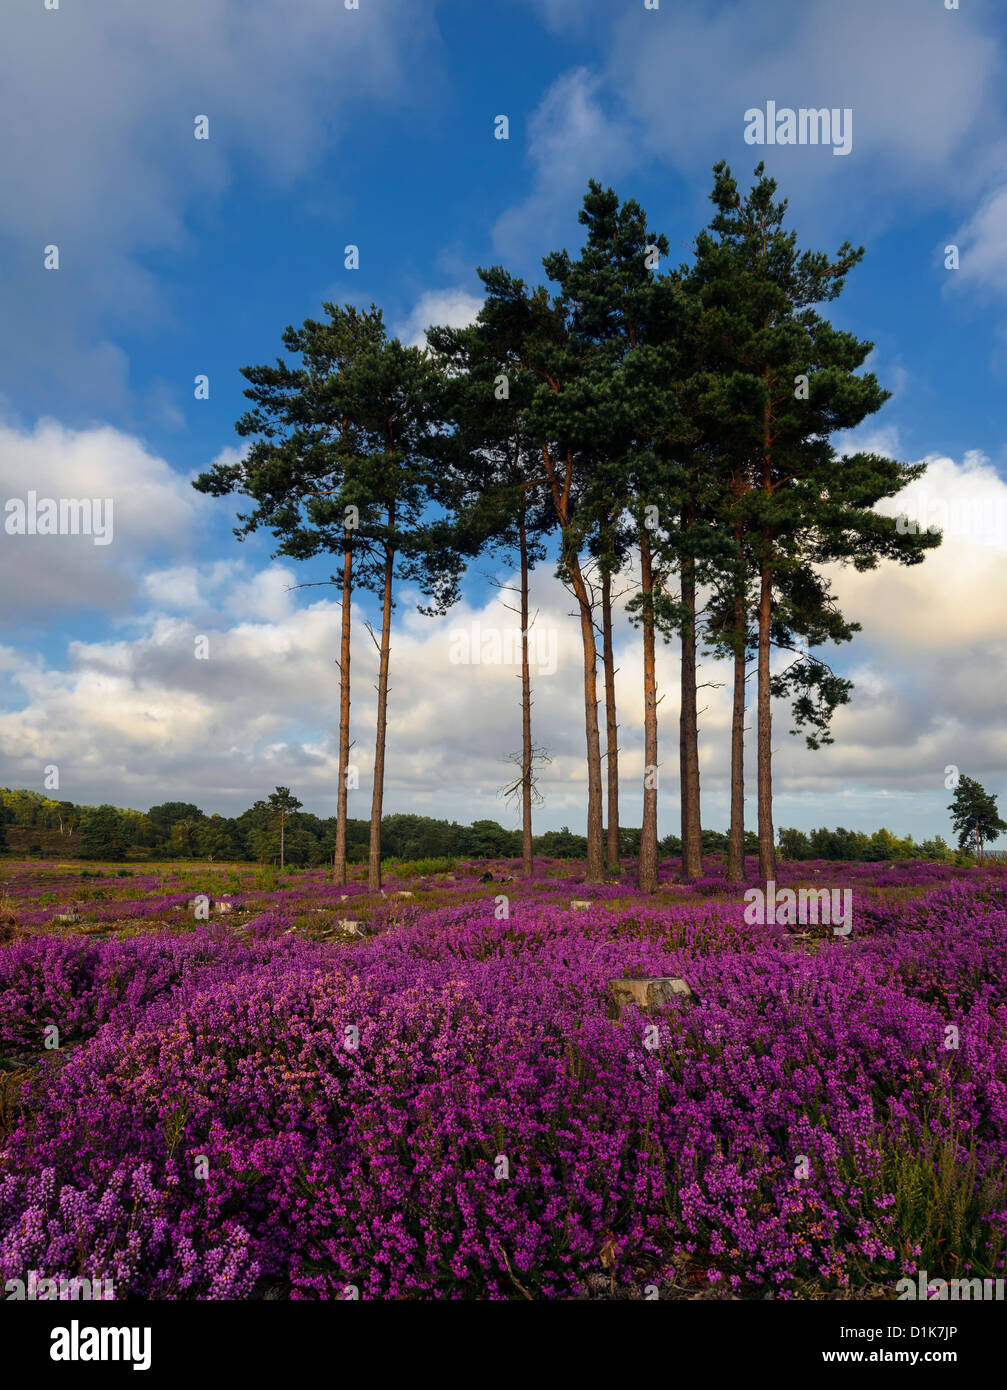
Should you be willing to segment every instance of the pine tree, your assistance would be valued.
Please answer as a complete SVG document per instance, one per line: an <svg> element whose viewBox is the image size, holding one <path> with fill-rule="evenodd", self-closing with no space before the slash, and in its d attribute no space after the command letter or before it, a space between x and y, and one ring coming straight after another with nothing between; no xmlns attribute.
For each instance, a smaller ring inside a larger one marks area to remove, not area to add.
<svg viewBox="0 0 1007 1390"><path fill-rule="evenodd" d="M808 566L852 562L857 569L873 568L882 556L914 565L940 537L898 535L895 521L872 510L877 501L893 495L922 473L924 465L907 465L866 453L840 460L828 440L833 431L851 429L880 408L888 397L872 374L855 375L873 345L835 329L814 307L835 299L864 252L845 242L833 261L822 253L798 252L795 233L782 230L787 202L775 202L776 185L758 165L755 186L743 200L725 162L714 168L714 219L697 240L694 287L708 306L720 339L709 408L720 415L719 441L740 480L731 514L753 564L758 643L758 802L760 875L769 880L775 873L772 797L770 658L774 617L774 591L790 575Z"/></svg>
<svg viewBox="0 0 1007 1390"><path fill-rule="evenodd" d="M258 504L235 531L239 539L264 526L280 540L277 553L303 559L325 552L342 555L342 575L328 582L341 586L340 701L336 837L333 875L338 885L346 882L346 833L350 732L350 690L351 618L355 546L367 533L358 526L361 506L367 516L369 499L361 492L357 463L362 435L351 419L344 374L360 352L379 346L385 338L381 312L373 304L368 311L325 304L326 320L307 319L301 328L288 327L282 336L285 348L302 359L299 368L282 362L241 369L249 385L245 393L255 406L237 421L237 434L254 439L244 461L217 466L194 481L198 490L219 496L238 490ZM361 563L367 565L370 558L364 550Z"/></svg>
<svg viewBox="0 0 1007 1390"><path fill-rule="evenodd" d="M372 784L368 884L372 892L381 888L381 831L387 728L391 625L396 577L414 580L431 595L431 603L420 611L439 614L456 600L462 563L449 522L429 513L432 505L450 502L450 493L436 464L437 453L430 448L430 437L437 432L440 389L436 366L426 353L393 339L361 354L344 374L345 386L353 407L349 416L364 438L363 466L359 470L359 485L383 519L370 528L368 540L379 564L382 614L380 639L371 634L379 655L377 722Z"/></svg>
<svg viewBox="0 0 1007 1390"><path fill-rule="evenodd" d="M996 796L987 792L978 781L966 776L961 776L954 790L954 797L948 808L952 813L952 821L960 849L966 850L971 842L974 846L977 860L981 865L983 845L1007 831L1007 823L999 816Z"/></svg>
<svg viewBox="0 0 1007 1390"><path fill-rule="evenodd" d="M518 609L521 638L521 746L518 779L503 790L519 802L522 820L522 873L529 878L533 873L532 806L543 799L536 791L535 767L548 756L534 745L531 716L532 702L529 643L533 618L530 611L529 582L532 566L545 558L544 537L552 527L540 451L528 430L527 415L531 378L521 378L515 358L504 351L480 327L459 329L433 326L426 335L442 369L443 395L439 415L450 431L439 437L440 451L455 483L452 510L455 544L466 557L478 555L485 549L518 559Z"/></svg>
<svg viewBox="0 0 1007 1390"><path fill-rule="evenodd" d="M526 427L541 456L546 489L559 537L558 574L575 596L580 623L583 659L585 726L588 781L586 883L601 882L604 876L602 787L597 685L597 654L593 597L586 569L588 539L597 527L602 508L594 473L593 432L596 421L590 406L591 386L584 366L591 346L576 337L570 322L571 306L560 297L553 300L543 286L530 293L523 282L497 267L479 272L488 294L476 323L490 350L515 363L520 374L529 378Z"/></svg>
<svg viewBox="0 0 1007 1390"><path fill-rule="evenodd" d="M615 685L613 582L628 562L632 537L614 505L602 519L591 551L599 572L602 645L602 662L604 678L606 738L606 835L605 848L606 864L610 873L620 874L619 758L618 719Z"/></svg>
<svg viewBox="0 0 1007 1390"><path fill-rule="evenodd" d="M285 823L289 815L302 807L302 802L293 795L288 787L277 786L274 792L268 796L268 806L278 815L280 842L280 869L285 867Z"/></svg>
<svg viewBox="0 0 1007 1390"><path fill-rule="evenodd" d="M657 810L659 765L655 636L658 625L656 607L665 579L656 516L662 512L667 518L680 473L667 448L669 440L679 441L682 425L675 379L681 368L681 306L677 283L655 273L668 250L667 238L650 230L644 210L632 199L621 204L615 192L591 181L578 219L587 230L586 244L575 262L565 250L546 258L544 263L550 278L559 283L575 340L584 345L581 361L582 386L591 404L594 508L602 517L597 545L602 570L603 636L606 660L606 689L614 688L606 581L630 541L640 553L641 590L631 609L642 631L645 723L644 740L643 821L638 864L639 884L647 892L656 890L658 861ZM609 722L610 777L615 773L613 766L614 719ZM616 526L620 518L632 519L625 541ZM609 832L618 846L618 827L612 807Z"/></svg>
<svg viewBox="0 0 1007 1390"><path fill-rule="evenodd" d="M372 791L369 887L380 888L381 827L389 681L390 634L395 577L414 579L432 595L432 611L440 611L456 597L459 561L444 542L445 524L427 519L428 504L441 498L441 482L424 448L435 425L436 370L423 352L386 338L381 311L372 305L367 312L325 304L326 321L306 320L301 329L287 328L283 339L288 351L301 355L301 366L276 365L244 368L254 408L238 420L238 433L254 440L244 460L216 466L194 480L196 489L218 496L237 491L256 502L253 512L239 516L238 539L263 527L279 539L277 553L300 559L331 553L342 557L342 575L323 582L341 586L339 781L334 872L338 882L345 882L350 691L350 623L353 585L379 593L382 611L380 640L369 628L379 656L378 701Z"/></svg>

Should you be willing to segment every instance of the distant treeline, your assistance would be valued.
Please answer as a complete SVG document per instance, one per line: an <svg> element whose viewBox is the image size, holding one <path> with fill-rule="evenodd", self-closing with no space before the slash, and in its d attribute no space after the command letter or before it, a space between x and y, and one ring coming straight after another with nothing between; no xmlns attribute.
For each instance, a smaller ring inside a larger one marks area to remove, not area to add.
<svg viewBox="0 0 1007 1390"><path fill-rule="evenodd" d="M235 818L206 814L192 803L166 802L143 812L106 805L89 806L54 800L34 791L0 789L0 848L22 853L100 859L156 857L270 862L279 861L279 823L274 809L262 800ZM513 858L521 855L521 832L485 818L466 825L414 814L393 814L382 818L382 854L386 860ZM792 828L779 831L779 848L783 858L868 861L904 859L952 859L956 853L939 837L916 844L911 836L900 839L883 829L874 833L824 828L807 833ZM285 818L285 859L289 865L308 866L330 862L334 853L336 820L297 810ZM586 837L564 828L534 837L536 856L581 860L586 856ZM350 819L347 825L348 861L367 863L370 822ZM620 826L620 855L634 858L639 852L641 829ZM702 843L704 854L727 854L727 834L704 829ZM670 834L658 843L662 856L680 855L681 838ZM746 832L746 852L756 854L758 844L755 832Z"/></svg>
<svg viewBox="0 0 1007 1390"><path fill-rule="evenodd" d="M193 803L169 802L154 806L145 812L106 805L90 806L52 799L33 791L0 789L0 846L10 851L98 859L159 857L270 862L280 860L280 831L277 813L263 800L234 818L207 814ZM393 814L382 818L382 858L393 859L516 857L521 854L521 834L486 818L467 825L413 814ZM312 865L330 862L334 854L336 817L321 818L307 811L294 811L285 816L284 857L288 865ZM535 837L535 852L543 857L584 858L587 839L564 828ZM370 821L350 819L347 823L347 858L354 863L367 863ZM626 830L626 854L636 853L641 831Z"/></svg>
<svg viewBox="0 0 1007 1390"><path fill-rule="evenodd" d="M940 836L917 843L911 835L900 839L884 828L871 834L839 827L834 830L821 828L808 833L795 829L780 829L778 838L781 858L795 860L837 860L866 862L911 859L968 861L971 856L955 850Z"/></svg>

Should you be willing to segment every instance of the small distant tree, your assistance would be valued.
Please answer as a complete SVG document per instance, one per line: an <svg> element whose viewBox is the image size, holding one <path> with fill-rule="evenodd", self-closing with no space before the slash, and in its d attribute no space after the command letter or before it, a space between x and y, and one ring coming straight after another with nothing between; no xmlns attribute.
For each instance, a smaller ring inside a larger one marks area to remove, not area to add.
<svg viewBox="0 0 1007 1390"><path fill-rule="evenodd" d="M56 815L60 836L70 840L78 823L79 817L78 810L72 802L66 801L56 803Z"/></svg>
<svg viewBox="0 0 1007 1390"><path fill-rule="evenodd" d="M300 809L302 805L301 801L292 795L289 788L278 786L268 798L268 804L279 817L280 845L280 869L284 869L285 859L285 822L288 815Z"/></svg>
<svg viewBox="0 0 1007 1390"><path fill-rule="evenodd" d="M948 808L952 815L952 823L957 834L959 849L966 850L970 844L974 845L977 859L981 864L983 844L994 839L1007 830L1007 823L998 814L996 795L987 792L977 780L962 775L954 792L954 797Z"/></svg>
<svg viewBox="0 0 1007 1390"><path fill-rule="evenodd" d="M171 857L191 857L193 852L193 822L187 818L174 822L170 829L168 847Z"/></svg>

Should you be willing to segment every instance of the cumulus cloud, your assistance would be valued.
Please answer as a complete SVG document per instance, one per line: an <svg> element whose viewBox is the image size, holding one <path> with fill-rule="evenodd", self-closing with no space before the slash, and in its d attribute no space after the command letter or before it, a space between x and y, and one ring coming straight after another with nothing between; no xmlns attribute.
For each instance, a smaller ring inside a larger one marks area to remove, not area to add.
<svg viewBox="0 0 1007 1390"><path fill-rule="evenodd" d="M75 431L45 420L31 430L0 424L0 482L5 500L26 498L26 478L40 497L111 497L115 504L113 544L96 547L89 536L0 535L0 589L11 620L103 609L108 627L70 640L63 655L32 640L0 649L0 747L7 784L37 786L44 765L56 762L68 797L144 805L172 796L235 812L276 782L296 786L305 804L332 811L337 764L339 607L332 592L296 589L304 576L293 563L254 564L243 554L209 558L199 541L202 519L187 480L129 436L109 428ZM892 825L926 829L919 807L942 817L943 769L950 763L981 777L1007 768L1001 694L1007 679L1007 610L989 599L1007 588L1007 485L985 455L973 450L958 460L934 453L924 476L885 508L945 529L944 543L916 568L886 564L866 575L838 568L832 577L841 610L865 629L835 660L856 682L854 700L835 717L836 744L813 754L791 735L788 710L777 708L775 775L782 823L850 819L877 823L870 797L880 798ZM415 612L416 596L402 590L393 631L387 806L468 820L478 815L514 820L498 796L520 742L517 622L506 591L491 589L486 599L469 598L441 619L428 619ZM542 825L583 824L585 784L581 650L572 601L545 564L533 575L535 738L554 758L542 772ZM707 824L727 824L731 672L727 663L702 658L702 772ZM616 650L624 823L639 822L643 705L640 635L622 620ZM353 732L361 778L353 813L366 816L375 711L376 651L363 625L372 600L363 594L354 609ZM678 651L675 643L658 648L662 735L661 831L677 824ZM901 454L897 430L855 432L842 447Z"/></svg>
<svg viewBox="0 0 1007 1390"><path fill-rule="evenodd" d="M287 591L295 572L276 563L254 573L238 563L197 561L153 571L141 597L154 605L131 636L70 643L63 662L46 662L36 654L0 648L0 673L8 696L0 730L7 781L35 786L45 763L58 763L66 795L81 800L107 799L143 806L168 797L195 800L208 809L235 812L277 782L294 786L306 804L325 814L334 809L337 761L339 605L331 598ZM780 824L851 823L930 833L944 825L944 768L951 763L981 778L1007 769L1007 734L1002 727L1002 690L1007 679L1007 613L975 596L1003 592L1007 575L1007 536L978 541L967 531L953 534L920 567L834 575L841 610L865 628L836 661L855 681L854 700L835 719L836 744L813 753L790 734L789 710L776 706L774 771ZM419 617L404 590L393 630L386 808L468 820L483 815L516 823L498 794L520 742L517 619L497 590L436 620ZM543 565L533 576L535 738L554 758L542 773L542 825L583 825L585 780L580 638L570 598ZM730 667L706 656L701 660L701 764L706 824L726 826L729 807ZM640 823L643 689L639 634L621 621L616 651L624 823ZM355 604L352 727L361 788L351 794L351 815L368 814L377 655ZM678 654L676 644L658 646L662 754L661 833L677 828ZM934 456L924 482L935 497L981 496L987 509L1007 506L1007 486L980 454L959 461ZM754 731L748 730L749 814L754 817ZM916 501L906 494L896 505L910 513ZM198 656L197 636L206 637L206 658Z"/></svg>
<svg viewBox="0 0 1007 1390"><path fill-rule="evenodd" d="M1003 141L1003 109L998 88L1002 71L1002 47L981 11L971 15L899 0L878 7L872 0L851 0L840 8L826 0L776 5L771 12L736 1L715 7L673 7L654 24L655 14L626 15L619 25L610 73L635 117L642 122L652 147L682 168L697 169L725 150L750 149L740 143L745 109L775 100L778 106L853 109L854 145L850 159L822 158L822 150L798 146L776 151L775 167L801 183L848 177L850 168L865 176L860 192L883 186L889 204L895 187L930 196L966 186L994 165L995 155L979 134Z"/></svg>
<svg viewBox="0 0 1007 1390"><path fill-rule="evenodd" d="M855 687L852 704L840 710L834 722L835 744L809 757L789 745L778 763L787 791L841 798L867 794L895 799L905 817L918 813L920 801L930 809L931 826L945 822L944 768L952 764L978 778L1002 776L1007 766L1007 735L1002 722L1002 691L1007 672L1007 611L992 598L1007 587L1007 484L983 454L972 450L960 462L941 455L928 455L925 475L878 509L944 530L943 543L918 565L906 567L885 563L866 574L835 567L832 576L839 607L847 617L863 624L845 660Z"/></svg>
<svg viewBox="0 0 1007 1390"><path fill-rule="evenodd" d="M837 574L837 592L870 616L870 630L888 651L899 650L919 661L923 653L964 655L972 646L1007 641L1007 616L1001 606L988 601L991 595L1002 592L1007 578L1007 484L984 454L970 450L959 463L946 456L928 455L924 476L878 507L889 516L903 514L909 523L925 529L933 525L944 534L943 543L919 565L908 567L885 565L863 575L844 570ZM934 693L925 687L928 698Z"/></svg>
<svg viewBox="0 0 1007 1390"><path fill-rule="evenodd" d="M726 156L742 181L761 158L791 198L800 197L805 224L819 218L821 235L841 207L844 236L853 225L883 227L899 208L978 204L970 229L975 275L986 265L1002 277L1002 207L989 182L1001 179L1007 136L1003 96L1004 38L988 6L951 11L912 0L850 0L839 7L830 0L785 0L769 7L733 0L715 5L588 6L569 0L531 0L544 23L575 41L591 34L602 54L595 69L576 68L553 82L535 118L528 154L536 171L533 195L500 218L495 236L502 251L516 247L535 219L569 196L568 169L574 169L573 192L578 197L588 176L611 177L656 157L690 180L705 179L695 207L702 209L711 164ZM841 159L819 146L751 146L744 142L745 112L771 101L779 107L852 110L853 152ZM555 202L550 196L551 177L560 183Z"/></svg>
<svg viewBox="0 0 1007 1390"><path fill-rule="evenodd" d="M463 328L474 322L483 303L482 299L460 288L428 291L422 295L408 316L393 328L394 334L407 346L425 347L427 343L426 332L431 326L443 326L453 328Z"/></svg>
<svg viewBox="0 0 1007 1390"><path fill-rule="evenodd" d="M49 419L28 430L0 422L0 576L0 612L6 619L23 619L43 614L49 618L68 611L100 607L109 612L122 611L143 583L142 572L155 556L187 550L197 529L196 498L186 479L132 437L107 426L73 431ZM36 509L42 499L98 501L103 519L111 519L110 544L96 544L93 534L15 534L17 508L31 509L30 491L36 494Z"/></svg>

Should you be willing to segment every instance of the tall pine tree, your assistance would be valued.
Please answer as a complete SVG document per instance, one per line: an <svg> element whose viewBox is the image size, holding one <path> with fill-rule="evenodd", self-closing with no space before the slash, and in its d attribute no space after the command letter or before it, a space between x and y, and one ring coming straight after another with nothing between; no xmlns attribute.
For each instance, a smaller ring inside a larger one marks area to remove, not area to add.
<svg viewBox="0 0 1007 1390"><path fill-rule="evenodd" d="M907 465L867 453L841 459L829 443L832 432L851 429L882 407L888 396L871 373L856 375L873 345L834 328L815 307L835 299L864 251L844 243L834 260L819 252L798 252L795 233L783 230L787 203L775 201L776 185L758 165L754 187L743 199L726 163L714 168L714 219L697 240L695 287L718 310L721 333L712 404L719 405L724 429L718 434L741 481L732 512L753 567L758 669L757 720L758 820L760 875L768 880L775 875L771 751L773 678L770 665L776 593L802 568L839 562L868 570L884 556L906 564L917 564L940 537L898 535L895 521L872 510L878 501L894 495L922 473L924 465Z"/></svg>

